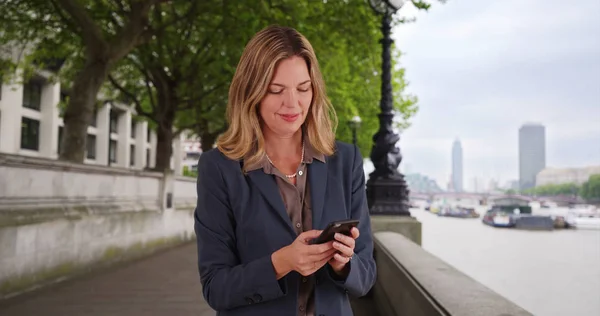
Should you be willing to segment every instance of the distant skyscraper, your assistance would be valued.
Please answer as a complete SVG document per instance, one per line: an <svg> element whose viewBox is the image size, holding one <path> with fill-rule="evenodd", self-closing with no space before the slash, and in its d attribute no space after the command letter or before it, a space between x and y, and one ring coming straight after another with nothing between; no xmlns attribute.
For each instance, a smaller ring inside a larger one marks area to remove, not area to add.
<svg viewBox="0 0 600 316"><path fill-rule="evenodd" d="M452 186L455 192L463 192L463 159L461 142L458 139L454 141L452 149Z"/></svg>
<svg viewBox="0 0 600 316"><path fill-rule="evenodd" d="M519 188L522 190L535 187L537 174L546 167L545 146L545 126L538 124L524 124L519 130Z"/></svg>

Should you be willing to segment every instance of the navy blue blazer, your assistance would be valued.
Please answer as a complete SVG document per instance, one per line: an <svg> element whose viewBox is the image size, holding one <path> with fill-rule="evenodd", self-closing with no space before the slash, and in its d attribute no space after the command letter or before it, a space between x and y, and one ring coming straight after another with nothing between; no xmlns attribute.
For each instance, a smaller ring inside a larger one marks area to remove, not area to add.
<svg viewBox="0 0 600 316"><path fill-rule="evenodd" d="M199 272L205 301L221 315L254 315L259 316L278 315L296 315L298 290L301 275L294 271L277 281L270 255L277 250L292 243L297 237L273 176L266 174L260 169L243 174L240 161L231 160L214 148L202 154L198 166L197 194L198 198L195 214L195 230L197 238ZM315 299L315 314L330 316L353 315L348 296L359 297L365 295L372 287L376 278L376 267L373 255L373 242L366 197L362 156L356 146L336 142L336 152L331 156L327 156L324 163L317 160L308 165L308 180L310 184L313 216L313 229L324 229L330 221L349 219L359 219L360 236L356 241L355 254L350 263L349 276L343 281L334 279L328 264L316 272Z"/></svg>

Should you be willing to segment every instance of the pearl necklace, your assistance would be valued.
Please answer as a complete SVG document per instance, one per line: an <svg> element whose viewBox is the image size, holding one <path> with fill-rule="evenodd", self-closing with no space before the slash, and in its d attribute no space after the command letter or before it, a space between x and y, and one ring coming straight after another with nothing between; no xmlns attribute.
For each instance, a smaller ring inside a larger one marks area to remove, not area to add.
<svg viewBox="0 0 600 316"><path fill-rule="evenodd" d="M302 164L304 159L305 150L304 145L304 141L302 144L302 152L300 164ZM290 179L296 177L297 173L297 170L296 172L290 175L286 175L284 176ZM271 165L275 166L274 164L266 153L265 154L268 160Z"/></svg>

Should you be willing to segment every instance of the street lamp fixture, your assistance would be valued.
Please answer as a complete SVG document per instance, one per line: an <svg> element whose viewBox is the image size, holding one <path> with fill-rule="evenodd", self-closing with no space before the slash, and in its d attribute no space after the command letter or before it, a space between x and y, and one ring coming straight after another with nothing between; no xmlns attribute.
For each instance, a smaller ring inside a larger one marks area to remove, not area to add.
<svg viewBox="0 0 600 316"><path fill-rule="evenodd" d="M357 130L360 126L361 122L361 118L359 116L355 116L348 122L352 131L353 143L355 145L357 145Z"/></svg>
<svg viewBox="0 0 600 316"><path fill-rule="evenodd" d="M375 169L369 176L367 183L367 197L370 213L374 215L393 215L410 216L409 205L409 190L403 175L399 172L398 167L402 159L401 151L396 145L400 138L398 134L394 133L393 126L394 113L393 108L393 95L391 75L391 55L390 51L393 41L390 36L392 15L404 5L405 0L369 0L370 5L376 13L382 15L382 24L381 28L383 37L381 41L382 47L382 73L380 109L379 120L380 126L378 131L373 137L374 143L370 157Z"/></svg>

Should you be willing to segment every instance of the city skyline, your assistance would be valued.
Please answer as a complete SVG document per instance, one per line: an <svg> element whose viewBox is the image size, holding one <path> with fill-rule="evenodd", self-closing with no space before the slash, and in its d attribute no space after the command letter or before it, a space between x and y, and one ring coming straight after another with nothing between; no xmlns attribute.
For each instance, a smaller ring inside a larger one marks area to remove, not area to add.
<svg viewBox="0 0 600 316"><path fill-rule="evenodd" d="M567 6L564 2L535 0L526 2L511 0L501 2L466 0L433 4L428 13L416 11L409 2L400 12L401 17L416 17L415 23L405 23L395 27L393 37L403 54L399 64L406 69L405 75L408 82L406 92L419 97L419 109L409 128L402 133L399 145L404 157L403 164L409 164L412 170L428 175L445 187L451 176L451 162L448 157L454 137L459 137L467 155L463 158L465 190L472 189L472 177L479 177L487 184L492 177L502 185L519 177L518 130L522 124L532 121L542 123L546 128L546 166L556 168L600 165L600 94L600 34L600 21L596 18L600 9L600 1L582 0L575 6Z"/></svg>

